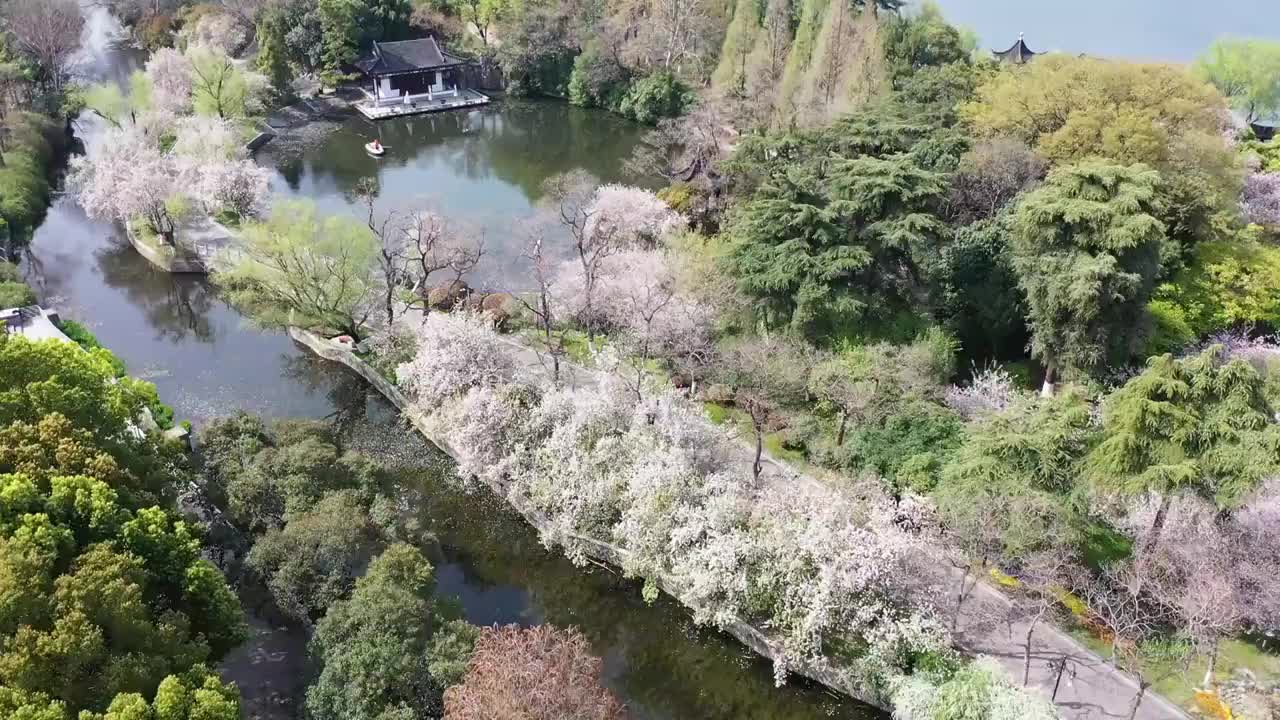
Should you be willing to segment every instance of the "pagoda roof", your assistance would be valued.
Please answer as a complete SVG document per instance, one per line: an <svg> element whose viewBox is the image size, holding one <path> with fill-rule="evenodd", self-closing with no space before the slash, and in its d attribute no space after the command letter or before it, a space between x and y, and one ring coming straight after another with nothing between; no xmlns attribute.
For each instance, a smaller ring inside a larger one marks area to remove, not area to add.
<svg viewBox="0 0 1280 720"><path fill-rule="evenodd" d="M389 42L374 42L370 53L354 63L357 69L370 76L401 74L453 67L467 63L467 60L443 51L433 36L421 39Z"/></svg>
<svg viewBox="0 0 1280 720"><path fill-rule="evenodd" d="M1003 62L1008 62L1016 64L1023 64L1029 61L1035 56L1039 54L1031 50L1026 44L1023 39L1023 34L1020 32L1017 40L1009 49L1002 51L991 51L996 60Z"/></svg>

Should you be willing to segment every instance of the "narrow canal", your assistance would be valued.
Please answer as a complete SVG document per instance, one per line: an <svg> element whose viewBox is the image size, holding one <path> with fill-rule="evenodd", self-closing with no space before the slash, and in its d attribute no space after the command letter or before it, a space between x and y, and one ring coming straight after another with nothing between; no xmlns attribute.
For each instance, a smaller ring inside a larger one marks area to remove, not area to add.
<svg viewBox="0 0 1280 720"><path fill-rule="evenodd" d="M641 599L638 585L605 568L578 568L540 544L534 532L488 492L465 494L444 479L444 458L410 433L363 382L343 369L308 356L280 333L253 328L202 279L171 276L155 270L130 248L118 227L89 220L70 197L57 197L24 258L25 273L45 303L90 326L102 342L123 358L133 374L153 381L177 415L199 424L242 408L262 415L332 418L345 422L353 444L394 465L406 486L418 492L421 521L441 540L436 561L440 592L460 598L468 620L477 624L547 622L580 628L605 660L606 680L637 719L750 719L883 718L884 714L804 682L775 688L771 666L725 635L693 625L687 610L664 598L649 606ZM261 154L258 161L277 170L276 192L314 199L330 212L354 212L351 190L361 177L377 177L387 205L429 204L484 233L491 256L482 282L509 285L519 279L512 228L530 213L545 176L582 166L605 180L622 180L621 165L640 129L610 116L553 103L512 102L474 112L428 117L375 127L360 120L310 127ZM258 637L226 662L223 673L238 682L256 717L297 717L288 699L307 680L301 635L257 622ZM118 42L118 28L102 8L91 8L83 61L86 78L123 80L138 63L138 54ZM358 150L366 138L380 134L391 157L378 163ZM83 118L76 131L90 154L101 128L92 118Z"/></svg>

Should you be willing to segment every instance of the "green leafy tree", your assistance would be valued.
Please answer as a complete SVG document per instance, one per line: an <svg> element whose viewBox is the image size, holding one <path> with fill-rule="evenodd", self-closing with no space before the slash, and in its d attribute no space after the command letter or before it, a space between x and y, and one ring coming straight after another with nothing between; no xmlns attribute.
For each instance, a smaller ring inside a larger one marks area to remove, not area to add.
<svg viewBox="0 0 1280 720"><path fill-rule="evenodd" d="M361 36L360 19L362 4L359 0L318 0L317 7L322 39L322 80L331 87L341 81L345 67L356 60Z"/></svg>
<svg viewBox="0 0 1280 720"><path fill-rule="evenodd" d="M1170 324L1185 326L1185 332L1177 333L1184 341L1233 327L1254 326L1280 329L1280 294L1275 291L1280 285L1280 247L1245 236L1201 243L1196 246L1189 261L1171 280L1158 286L1155 297L1162 305ZM1173 351L1178 347L1167 347L1164 351Z"/></svg>
<svg viewBox="0 0 1280 720"><path fill-rule="evenodd" d="M389 546L370 566L367 574L357 582L350 598L334 603L317 627L309 648L320 667L318 679L307 691L307 709L316 720L342 720L346 718L395 718L399 720L423 720L440 716L444 689L460 680L479 630L455 618L455 613L436 599L433 569L421 552L406 543Z"/></svg>
<svg viewBox="0 0 1280 720"><path fill-rule="evenodd" d="M19 421L33 423L52 412L64 416L75 426L91 430L99 440L123 442L132 434L131 426L144 409L158 402L154 385L127 377L117 379L109 352L101 349L86 351L78 346L55 340L32 341L21 336L7 335L0 338L0 427Z"/></svg>
<svg viewBox="0 0 1280 720"><path fill-rule="evenodd" d="M1025 195L1015 211L1011 251L1013 266L1026 299L1032 352L1046 367L1045 389L1048 394L1059 372L1085 373L1103 370L1110 361L1124 361L1143 344L1147 321L1145 310L1158 270L1165 228L1152 214L1159 174L1141 165L1126 167L1093 161L1054 170L1043 186Z"/></svg>
<svg viewBox="0 0 1280 720"><path fill-rule="evenodd" d="M105 713L82 713L78 720L240 720L239 692L233 684L220 682L217 675L201 664L184 673L166 677L157 688L153 701L148 703L141 694L129 693L116 696Z"/></svg>
<svg viewBox="0 0 1280 720"><path fill-rule="evenodd" d="M1251 123L1280 111L1280 42L1263 39L1221 38L1214 41L1193 66L1196 75L1210 83Z"/></svg>
<svg viewBox="0 0 1280 720"><path fill-rule="evenodd" d="M36 693L27 693L10 688L0 686L0 715L11 720L68 720L68 714L65 705L42 694Z"/></svg>
<svg viewBox="0 0 1280 720"><path fill-rule="evenodd" d="M182 481L180 449L152 438L139 439L132 443L111 443L103 450L89 431L74 427L67 417L53 412L33 422L18 421L0 428L0 473L20 473L37 483L42 492L49 492L54 479L60 476L83 476L102 481L118 494L122 505L130 510L165 502L173 493L173 484Z"/></svg>
<svg viewBox="0 0 1280 720"><path fill-rule="evenodd" d="M969 358L1021 358L1027 338L1025 301L1013 266L1009 245L1012 228L1012 214L1006 213L992 219L982 220L956 230L953 239L942 248L934 278L936 315L955 335Z"/></svg>
<svg viewBox="0 0 1280 720"><path fill-rule="evenodd" d="M22 282L0 281L0 309L22 307L35 304L36 298L34 291Z"/></svg>
<svg viewBox="0 0 1280 720"><path fill-rule="evenodd" d="M261 12L256 27L256 39L259 47L257 63L258 68L269 80L274 91L279 95L288 95L294 72L290 63L287 37L290 30L288 13L283 7L269 6Z"/></svg>
<svg viewBox="0 0 1280 720"><path fill-rule="evenodd" d="M1090 437L1090 406L1080 397L1071 393L1056 398L1028 401L991 416L972 429L970 435L943 467L940 482L933 495L941 518L953 544L962 553L957 562L961 570L952 619L953 630L962 605L977 581L974 564L980 569L997 562L1021 562L1036 553L1071 546L1076 540L1068 496L1074 487L1075 469Z"/></svg>
<svg viewBox="0 0 1280 720"><path fill-rule="evenodd" d="M258 540L248 557L248 564L265 582L278 606L292 618L302 623L310 623L324 615L325 611L351 591L364 565L380 546L380 536L359 496L352 491L339 491L328 495L310 510L292 519L282 529L269 531Z"/></svg>
<svg viewBox="0 0 1280 720"><path fill-rule="evenodd" d="M194 109L198 114L215 116L224 119L245 118L249 113L249 82L245 72L222 50L204 46L198 46L187 52L191 65L192 98Z"/></svg>
<svg viewBox="0 0 1280 720"><path fill-rule="evenodd" d="M1146 369L1108 397L1104 409L1101 440L1088 456L1085 467L1089 479L1100 489L1137 496L1154 495L1161 501L1145 539L1148 549L1158 542L1171 502L1180 492L1199 495L1222 509L1238 507L1260 483L1280 470L1280 428L1275 421L1277 409L1266 397L1264 379L1244 359L1225 360L1222 346L1214 346L1196 356L1176 360L1171 354L1151 358Z"/></svg>
<svg viewBox="0 0 1280 720"><path fill-rule="evenodd" d="M1015 72L995 74L977 90L977 99L961 107L961 114L980 137L1011 137L1023 141L1057 167L1102 157L1120 165L1144 164L1161 172L1160 203L1153 208L1171 236L1185 246L1214 237L1237 211L1241 179L1238 155L1224 142L1220 123L1226 103L1215 89L1173 65L1136 63L1055 53L1042 57Z"/></svg>
<svg viewBox="0 0 1280 720"><path fill-rule="evenodd" d="M833 160L789 169L783 176L771 178L729 216L728 232L732 243L727 265L743 293L760 301L756 312L767 325L784 326L814 335L859 323L877 300L900 300L913 281L916 268L934 248L945 228L931 211L943 192L942 176L921 166L913 156L905 154L882 158L869 156Z"/></svg>
<svg viewBox="0 0 1280 720"><path fill-rule="evenodd" d="M884 39L885 51L894 78L908 76L926 67L936 67L956 63L966 63L975 49L972 40L946 21L935 2L924 2L917 13L890 16L887 21Z"/></svg>
<svg viewBox="0 0 1280 720"><path fill-rule="evenodd" d="M314 204L304 201L278 203L266 221L245 226L239 260L215 277L233 303L245 309L255 321L270 326L298 325L324 332L342 332L359 339L376 310L377 280L376 264L377 240L367 227L353 218L340 215L321 219Z"/></svg>

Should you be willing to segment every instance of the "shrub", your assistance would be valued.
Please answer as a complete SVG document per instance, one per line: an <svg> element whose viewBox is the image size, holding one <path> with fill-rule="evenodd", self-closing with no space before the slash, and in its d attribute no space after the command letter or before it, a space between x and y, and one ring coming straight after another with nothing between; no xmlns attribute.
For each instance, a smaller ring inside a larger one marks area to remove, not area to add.
<svg viewBox="0 0 1280 720"><path fill-rule="evenodd" d="M116 377L124 377L127 372L126 366L122 360L101 345L96 336L83 325L73 320L60 320L58 327L68 338L86 350L103 350L112 366Z"/></svg>
<svg viewBox="0 0 1280 720"><path fill-rule="evenodd" d="M486 720L490 718L526 718L530 720L557 720L561 718L579 718L583 720L620 720L625 717L623 705L601 684L602 660L593 655L586 638L575 630L562 630L546 625L525 629L510 625L485 629L476 644L462 684L450 688L445 694L444 720Z"/></svg>
<svg viewBox="0 0 1280 720"><path fill-rule="evenodd" d="M1176 274L1171 282L1158 287L1155 299L1170 304L1155 309L1164 316L1156 316L1176 330L1178 320L1173 311L1174 307L1181 311L1182 320L1193 334L1198 336L1240 325L1263 324L1273 328L1280 328L1280 296L1274 289L1280 286L1280 247L1257 241L1249 234L1237 238L1198 243L1187 266Z"/></svg>
<svg viewBox="0 0 1280 720"><path fill-rule="evenodd" d="M638 122L653 125L661 118L681 116L693 103L696 96L691 89L669 72L659 72L632 83L618 105L618 112Z"/></svg>
<svg viewBox="0 0 1280 720"><path fill-rule="evenodd" d="M20 282L0 281L0 309L19 307L30 305L36 303L36 297L33 291L26 285Z"/></svg>

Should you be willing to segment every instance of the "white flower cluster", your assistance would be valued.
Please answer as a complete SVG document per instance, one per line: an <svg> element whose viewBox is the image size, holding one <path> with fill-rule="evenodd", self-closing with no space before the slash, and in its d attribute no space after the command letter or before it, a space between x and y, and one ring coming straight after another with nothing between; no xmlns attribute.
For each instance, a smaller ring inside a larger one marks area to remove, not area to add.
<svg viewBox="0 0 1280 720"><path fill-rule="evenodd" d="M834 640L857 637L869 644L863 670L899 674L918 653L943 651L949 636L937 621L905 607L904 569L915 539L882 516L874 502L869 511L832 493L791 478L767 478L756 486L749 468L750 454L702 416L701 410L673 392L651 391L641 403L620 384L609 381L574 389L543 387L513 381L514 360L486 322L473 316L433 314L418 333L418 356L398 369L399 382L434 420L460 458L460 469L504 490L516 505L534 507L550 520L543 539L582 559L576 536L606 541L625 550L624 568L631 576L663 580L695 608L697 621L722 625L738 621L760 622L781 638L783 655L777 665L781 677L793 663L823 656Z"/></svg>
<svg viewBox="0 0 1280 720"><path fill-rule="evenodd" d="M951 386L946 390L945 400L946 404L966 419L973 419L987 413L998 412L1009 407L1018 396L1018 391L1011 375L1001 368L988 368L974 374L970 384L963 386Z"/></svg>

